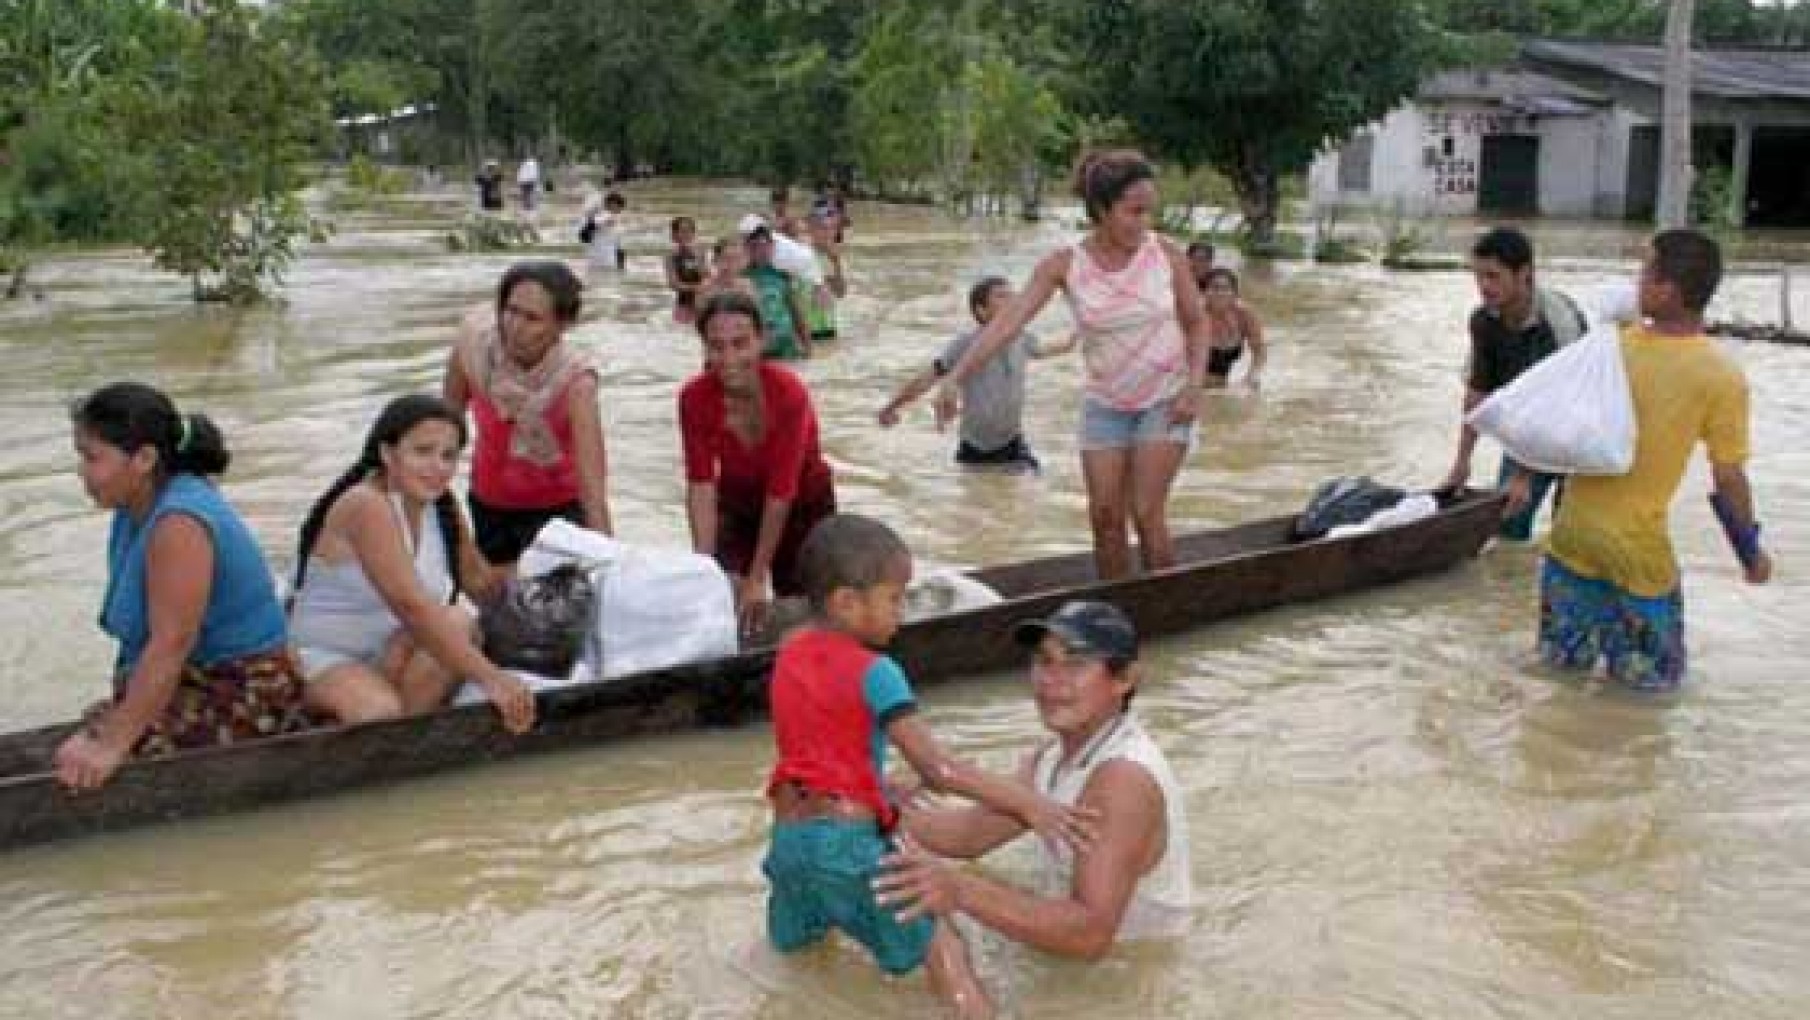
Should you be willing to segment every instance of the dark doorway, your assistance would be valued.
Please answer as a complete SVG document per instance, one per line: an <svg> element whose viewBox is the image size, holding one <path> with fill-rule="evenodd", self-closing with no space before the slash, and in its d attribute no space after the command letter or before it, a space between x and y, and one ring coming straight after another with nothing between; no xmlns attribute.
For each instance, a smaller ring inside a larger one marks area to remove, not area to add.
<svg viewBox="0 0 1810 1020"><path fill-rule="evenodd" d="M1778 227L1810 227L1810 128L1758 128L1754 133L1747 196L1747 223L1751 226Z"/></svg>
<svg viewBox="0 0 1810 1020"><path fill-rule="evenodd" d="M1629 220L1650 221L1656 212L1658 192L1660 132L1656 126L1641 125L1630 129L1627 171L1625 215Z"/></svg>
<svg viewBox="0 0 1810 1020"><path fill-rule="evenodd" d="M1482 140L1478 185L1478 203L1480 211L1486 213L1533 214L1538 212L1538 185L1539 137L1531 135L1486 135Z"/></svg>

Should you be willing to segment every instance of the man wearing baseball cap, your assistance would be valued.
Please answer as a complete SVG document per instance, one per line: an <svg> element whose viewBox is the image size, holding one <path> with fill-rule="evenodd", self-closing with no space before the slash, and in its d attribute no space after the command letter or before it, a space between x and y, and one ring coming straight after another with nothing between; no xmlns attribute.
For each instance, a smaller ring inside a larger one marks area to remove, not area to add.
<svg viewBox="0 0 1810 1020"><path fill-rule="evenodd" d="M1070 601L1048 617L1019 623L1013 634L1032 653L1031 680L1041 722L1054 735L1026 757L1019 777L1049 797L1093 812L1096 836L1081 855L1038 842L1039 879L1035 890L1023 890L976 872L952 868L937 857L976 859L1026 832L1018 820L980 806L907 809L899 850L886 859L889 870L876 884L881 903L897 909L901 919L961 912L1015 940L1058 955L1091 960L1102 958L1116 942L1182 936L1190 921L1191 887L1187 824L1180 789L1164 757L1129 709L1138 684L1136 628L1119 609L1103 601Z"/></svg>

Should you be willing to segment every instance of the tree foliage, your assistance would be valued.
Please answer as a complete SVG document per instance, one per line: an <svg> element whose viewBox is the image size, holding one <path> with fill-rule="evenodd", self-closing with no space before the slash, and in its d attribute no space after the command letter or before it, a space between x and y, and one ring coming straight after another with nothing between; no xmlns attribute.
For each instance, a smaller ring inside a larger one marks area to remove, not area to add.
<svg viewBox="0 0 1810 1020"><path fill-rule="evenodd" d="M154 0L16 0L0 5L0 247L22 262L34 248L61 241L131 241L149 250L156 264L190 278L198 295L250 296L278 277L308 223L294 194L301 184L300 167L312 156L322 125L318 67L311 56L261 32L257 15L230 0L215 0L186 15Z"/></svg>
<svg viewBox="0 0 1810 1020"><path fill-rule="evenodd" d="M1440 15L1445 24L1458 31L1598 39L1605 41L1657 43L1663 32L1670 0L1442 0ZM1810 6L1802 2L1769 3L1752 0L1697 0L1693 36L1700 44L1717 45L1801 46L1810 41Z"/></svg>
<svg viewBox="0 0 1810 1020"><path fill-rule="evenodd" d="M259 37L252 13L234 3L209 4L184 25L173 60L160 67L152 88L132 91L117 133L126 149L141 154L147 168L134 198L147 209L139 240L160 267L190 278L197 299L215 297L240 300L260 294L266 281L277 282L293 255L294 240L308 232L310 223L295 194L303 183L302 168L323 128L322 78L310 55L282 42Z"/></svg>
<svg viewBox="0 0 1810 1020"><path fill-rule="evenodd" d="M1450 57L1447 40L1418 0L1106 0L1070 9L1075 38L1083 40L1084 66L1093 69L1085 92L1094 111L1120 116L1154 156L1190 167L1209 164L1230 179L1240 199L1247 230L1262 242L1271 238L1277 221L1282 176L1304 169L1322 146L1383 115L1411 93L1428 73Z"/></svg>

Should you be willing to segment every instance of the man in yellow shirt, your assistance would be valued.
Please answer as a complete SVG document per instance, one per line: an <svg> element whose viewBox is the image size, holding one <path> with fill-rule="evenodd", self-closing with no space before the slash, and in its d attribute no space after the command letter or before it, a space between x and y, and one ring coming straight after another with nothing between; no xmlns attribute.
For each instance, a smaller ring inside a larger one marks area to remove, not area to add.
<svg viewBox="0 0 1810 1020"><path fill-rule="evenodd" d="M1612 680L1638 691L1671 691L1680 685L1686 664L1679 573L1668 530L1668 511L1697 442L1706 445L1717 495L1726 510L1725 524L1750 583L1763 583L1771 574L1771 561L1759 547L1752 495L1744 467L1748 454L1749 397L1743 373L1703 332L1703 313L1721 280L1722 262L1717 243L1695 231L1671 230L1653 238L1639 279L1639 304L1645 322L1624 330L1621 343L1638 429L1635 461L1627 475L1571 477L1553 528L1541 578L1540 653L1547 663L1586 670L1603 658Z"/></svg>

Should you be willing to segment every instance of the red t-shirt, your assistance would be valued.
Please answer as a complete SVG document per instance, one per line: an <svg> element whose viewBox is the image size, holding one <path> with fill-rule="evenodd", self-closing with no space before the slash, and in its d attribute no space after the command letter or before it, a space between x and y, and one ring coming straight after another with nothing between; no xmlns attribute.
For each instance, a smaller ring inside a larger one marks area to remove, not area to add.
<svg viewBox="0 0 1810 1020"><path fill-rule="evenodd" d="M510 454L515 424L502 418L492 401L480 388L473 386L469 401L477 435L471 462L470 484L473 494L483 503L499 509L546 509L576 502L581 495L573 449L573 431L568 386L546 406L545 419L561 450L558 460L551 465L539 465Z"/></svg>
<svg viewBox="0 0 1810 1020"><path fill-rule="evenodd" d="M883 830L895 825L898 812L883 793L880 778L885 770L886 728L897 717L915 711L915 698L898 664L839 631L813 627L796 632L784 642L775 660L769 692L775 742L779 758L770 777L768 792L784 783L795 783L816 793L836 795L871 807Z"/></svg>
<svg viewBox="0 0 1810 1020"><path fill-rule="evenodd" d="M679 394L679 412L687 482L717 483L719 508L735 513L758 515L768 499L809 504L829 496L832 488L831 472L820 451L817 419L806 386L794 373L782 367L764 362L758 368L765 413L764 434L756 447L746 447L728 426L724 391L718 378L706 371L687 382Z"/></svg>

